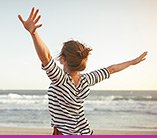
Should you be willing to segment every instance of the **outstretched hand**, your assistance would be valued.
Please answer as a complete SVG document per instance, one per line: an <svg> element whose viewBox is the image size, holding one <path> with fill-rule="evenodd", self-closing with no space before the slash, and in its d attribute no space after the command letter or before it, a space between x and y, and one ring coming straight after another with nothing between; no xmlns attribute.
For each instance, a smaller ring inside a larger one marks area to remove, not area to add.
<svg viewBox="0 0 157 138"><path fill-rule="evenodd" d="M43 25L41 24L37 25L38 22L41 17L41 15L38 15L39 10L37 9L36 11L35 8L32 8L31 12L27 20L25 22L23 19L21 15L18 15L19 20L20 20L27 31L31 33L29 34L34 34L37 28L39 28Z"/></svg>
<svg viewBox="0 0 157 138"><path fill-rule="evenodd" d="M108 70L110 74L118 72L123 70L127 68L131 65L135 65L145 60L145 58L148 52L145 52L138 57L132 60L127 61L119 64L112 65L108 67L107 66L107 70Z"/></svg>
<svg viewBox="0 0 157 138"><path fill-rule="evenodd" d="M133 60L132 65L135 65L141 62L142 61L143 61L147 58L145 58L148 52L144 52L144 53L140 55L140 56Z"/></svg>

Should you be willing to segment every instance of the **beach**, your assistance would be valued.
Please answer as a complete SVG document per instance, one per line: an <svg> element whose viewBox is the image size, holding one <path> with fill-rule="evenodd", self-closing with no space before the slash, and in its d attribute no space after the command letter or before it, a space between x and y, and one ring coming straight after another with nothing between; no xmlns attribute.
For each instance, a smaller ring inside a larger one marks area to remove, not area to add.
<svg viewBox="0 0 157 138"><path fill-rule="evenodd" d="M51 128L11 128L8 127L4 128L0 128L0 135L51 135ZM157 130L94 130L94 134L92 135L157 135Z"/></svg>

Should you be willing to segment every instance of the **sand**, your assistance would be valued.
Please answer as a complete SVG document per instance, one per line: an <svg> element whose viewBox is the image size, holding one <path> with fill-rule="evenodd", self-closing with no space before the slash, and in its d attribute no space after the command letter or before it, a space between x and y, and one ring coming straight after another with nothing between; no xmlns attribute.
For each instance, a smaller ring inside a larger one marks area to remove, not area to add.
<svg viewBox="0 0 157 138"><path fill-rule="evenodd" d="M51 128L0 128L0 135L51 135ZM157 135L157 130L94 130L94 135Z"/></svg>

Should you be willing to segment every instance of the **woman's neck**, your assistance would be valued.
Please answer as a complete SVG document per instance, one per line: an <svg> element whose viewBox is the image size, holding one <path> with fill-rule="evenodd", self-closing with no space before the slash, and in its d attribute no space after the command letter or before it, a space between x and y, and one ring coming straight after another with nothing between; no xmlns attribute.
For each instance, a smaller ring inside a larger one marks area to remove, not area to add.
<svg viewBox="0 0 157 138"><path fill-rule="evenodd" d="M80 76L80 72L78 71L73 71L67 68L63 70L68 73L69 73L71 77Z"/></svg>
<svg viewBox="0 0 157 138"><path fill-rule="evenodd" d="M63 69L65 70L63 71L69 73L71 77L74 76L80 75L80 73L81 72L77 71L70 70L68 66L66 65L68 64L64 64Z"/></svg>
<svg viewBox="0 0 157 138"><path fill-rule="evenodd" d="M81 76L80 71L72 71L68 68L64 67L64 71L68 73L70 75L75 86L76 88L81 78Z"/></svg>
<svg viewBox="0 0 157 138"><path fill-rule="evenodd" d="M67 72L69 73L71 77L80 76L80 72L78 71L71 71Z"/></svg>
<svg viewBox="0 0 157 138"><path fill-rule="evenodd" d="M80 81L81 77L80 72L78 71L72 71L68 72L70 75L75 86L76 87L77 87Z"/></svg>

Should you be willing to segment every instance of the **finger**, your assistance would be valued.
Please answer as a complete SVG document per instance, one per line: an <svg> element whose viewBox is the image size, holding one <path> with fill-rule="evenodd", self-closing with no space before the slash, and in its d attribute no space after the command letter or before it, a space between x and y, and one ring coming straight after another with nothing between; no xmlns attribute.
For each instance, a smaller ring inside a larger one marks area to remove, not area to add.
<svg viewBox="0 0 157 138"><path fill-rule="evenodd" d="M34 20L36 17L39 11L39 10L38 8L35 12L35 14L33 14L32 19Z"/></svg>
<svg viewBox="0 0 157 138"><path fill-rule="evenodd" d="M36 24L38 22L41 17L41 16L40 14L34 22Z"/></svg>
<svg viewBox="0 0 157 138"><path fill-rule="evenodd" d="M29 16L29 18L32 18L34 11L35 8L33 7Z"/></svg>
<svg viewBox="0 0 157 138"><path fill-rule="evenodd" d="M24 24L24 21L21 15L18 15L19 20L23 23L21 24Z"/></svg>
<svg viewBox="0 0 157 138"><path fill-rule="evenodd" d="M143 60L142 58L140 62L143 62L146 58L143 58Z"/></svg>
<svg viewBox="0 0 157 138"><path fill-rule="evenodd" d="M145 57L142 61L146 60L146 59Z"/></svg>
<svg viewBox="0 0 157 138"><path fill-rule="evenodd" d="M43 25L41 24L40 24L35 27L36 29L41 27Z"/></svg>
<svg viewBox="0 0 157 138"><path fill-rule="evenodd" d="M146 56L148 52L144 52L142 55L145 57Z"/></svg>
<svg viewBox="0 0 157 138"><path fill-rule="evenodd" d="M147 52L145 52L138 57L141 58L141 59L145 57L147 54Z"/></svg>
<svg viewBox="0 0 157 138"><path fill-rule="evenodd" d="M36 29L41 27L43 25L41 24L40 24L36 26L35 27L32 31L33 33L37 30Z"/></svg>

